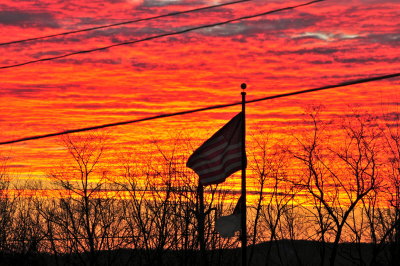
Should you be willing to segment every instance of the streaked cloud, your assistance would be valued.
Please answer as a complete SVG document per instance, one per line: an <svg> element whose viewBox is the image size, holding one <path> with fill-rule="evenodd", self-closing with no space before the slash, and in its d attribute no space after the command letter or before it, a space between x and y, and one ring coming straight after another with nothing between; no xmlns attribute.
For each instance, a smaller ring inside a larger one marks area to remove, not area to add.
<svg viewBox="0 0 400 266"><path fill-rule="evenodd" d="M2 71L2 84L0 88L0 107L2 127L1 140L92 125L133 119L213 105L240 101L240 83L248 83L248 100L261 97L342 82L347 80L395 72L399 69L399 27L396 18L400 4L394 1L335 0L297 9L183 34L115 48ZM14 1L6 0L0 13L2 31L1 42L57 33L64 31L146 17L218 3L223 1L185 0L139 1L119 0L82 2L77 0L65 1ZM1 47L2 64L26 61L85 49L89 49L207 24L301 3L297 0L289 1L257 1L201 12L51 39ZM328 117L343 114L351 104L359 104L370 111L378 113L383 105L388 114L396 113L399 82L383 81L374 83L251 104L248 107L250 129L259 125L274 127L274 132L281 134L304 127L302 116L304 106L322 103L327 106ZM148 143L149 139L160 139L168 143L168 131L191 129L201 136L224 123L240 107L236 107L159 120L155 122L111 129L116 149L130 149L117 143ZM55 145L52 139L35 142L26 142L16 154L15 165L31 164L34 170L39 169L45 158L56 158L58 154L43 153L43 147Z"/></svg>
<svg viewBox="0 0 400 266"><path fill-rule="evenodd" d="M61 28L57 21L53 14L49 12L40 12L21 10L4 10L0 12L0 24L10 26L16 26L24 28Z"/></svg>
<svg viewBox="0 0 400 266"><path fill-rule="evenodd" d="M305 32L291 37L295 39L300 38L313 38L326 41L333 41L342 40L359 38L360 36L357 34L334 33L325 32Z"/></svg>

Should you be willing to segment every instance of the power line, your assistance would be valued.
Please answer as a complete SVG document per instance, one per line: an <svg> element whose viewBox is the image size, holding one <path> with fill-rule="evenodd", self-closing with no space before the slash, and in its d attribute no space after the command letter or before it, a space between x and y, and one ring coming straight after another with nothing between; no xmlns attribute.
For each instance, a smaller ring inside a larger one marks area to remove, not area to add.
<svg viewBox="0 0 400 266"><path fill-rule="evenodd" d="M0 145L4 145L9 144L25 141L45 138L68 134L93 130L116 126L136 123L146 121L169 117L193 113L209 110L218 109L229 107L243 104L240 102L236 102L227 104L217 105L196 109L178 112L159 115L155 116L132 120L113 123L77 129L68 130L60 132L53 133L41 135L32 136L8 141L0 142ZM342 83L304 90L270 96L265 97L252 100L246 101L246 103L251 103L285 97L301 94L341 87L364 83L398 77L400 76L400 72L396 73L368 78L360 79L342 82Z"/></svg>
<svg viewBox="0 0 400 266"><path fill-rule="evenodd" d="M152 20L166 17L173 16L206 10L225 6L232 5L245 2L253 1L255 0L240 0L238 1L229 2L210 6L209 6L188 10L176 12L150 17L140 19L132 20L111 24L77 30L65 32L49 35L19 40L1 43L0 42L0 46L26 42L30 41L46 39L54 37L63 36L67 35L95 30L103 29L113 27L130 24L139 22Z"/></svg>
<svg viewBox="0 0 400 266"><path fill-rule="evenodd" d="M114 47L132 44L143 42L160 38L170 36L177 35L197 30L223 25L234 22L266 15L282 11L294 9L300 7L310 5L318 2L322 2L326 0L315 0L310 2L293 6L277 9L253 15L250 15L232 19L221 22L199 26L178 31L157 35L152 36L137 40L124 42L97 48L87 50L83 50L69 53L62 55L50 57L34 60L24 62L5 66L1 66L0 69L5 69L17 67L31 64L39 62L49 61L63 58L68 57L75 55L94 52L97 51L106 50Z"/></svg>

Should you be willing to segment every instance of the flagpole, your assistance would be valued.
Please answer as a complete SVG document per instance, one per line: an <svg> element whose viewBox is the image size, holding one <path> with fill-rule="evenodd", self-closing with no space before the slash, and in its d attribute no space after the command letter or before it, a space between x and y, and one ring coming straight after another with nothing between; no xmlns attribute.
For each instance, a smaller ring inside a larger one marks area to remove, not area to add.
<svg viewBox="0 0 400 266"><path fill-rule="evenodd" d="M197 190L199 203L198 216L198 234L200 250L200 261L201 261L200 265L203 266L207 265L207 258L205 242L204 229L205 222L204 199L204 189L203 185L199 182Z"/></svg>
<svg viewBox="0 0 400 266"><path fill-rule="evenodd" d="M242 99L242 122L243 120L242 127L242 179L241 186L242 184L241 191L242 202L241 209L242 209L241 214L241 235L242 257L242 266L247 266L247 230L246 223L247 219L246 210L246 157L245 150L246 152L245 141L246 132L245 113L245 101L246 92L244 91L247 87L245 83L242 83L241 85L242 93L241 91Z"/></svg>

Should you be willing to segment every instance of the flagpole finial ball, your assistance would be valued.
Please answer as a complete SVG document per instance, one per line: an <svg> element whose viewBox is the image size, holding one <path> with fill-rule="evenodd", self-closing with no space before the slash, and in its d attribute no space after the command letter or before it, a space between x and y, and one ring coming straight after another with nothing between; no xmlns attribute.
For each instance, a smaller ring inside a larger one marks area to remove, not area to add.
<svg viewBox="0 0 400 266"><path fill-rule="evenodd" d="M241 89L245 90L247 87L246 83L242 83L241 85Z"/></svg>

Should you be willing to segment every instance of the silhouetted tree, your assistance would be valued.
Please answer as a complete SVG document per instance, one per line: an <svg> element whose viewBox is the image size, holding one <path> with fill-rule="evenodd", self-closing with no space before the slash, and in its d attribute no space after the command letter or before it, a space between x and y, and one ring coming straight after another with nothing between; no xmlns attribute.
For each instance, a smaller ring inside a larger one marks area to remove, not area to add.
<svg viewBox="0 0 400 266"><path fill-rule="evenodd" d="M8 170L7 164L8 162L8 157L3 157L0 153L0 261L4 259L6 254L10 252L10 243L9 241L11 237L12 219L15 208L14 209L15 196L9 193L10 178L7 170Z"/></svg>
<svg viewBox="0 0 400 266"><path fill-rule="evenodd" d="M59 198L55 198L47 209L47 213L42 212L42 214L50 223L48 224L49 234L59 239L63 239L62 243L56 241L52 243L53 250L59 248L58 252L67 253L71 255L77 256L82 265L87 265L94 266L99 264L100 251L105 249L112 250L118 247L118 239L111 239L119 235L118 217L115 213L115 199L112 195L108 194L109 186L107 183L107 171L101 167L100 161L104 153L106 136L98 134L88 134L90 135L67 136L63 138L63 142L71 159L70 163L52 171L50 178L54 180L61 190ZM112 259L107 256L108 265L112 265ZM103 260L100 264L104 264Z"/></svg>
<svg viewBox="0 0 400 266"><path fill-rule="evenodd" d="M339 242L349 217L361 200L379 185L380 175L378 169L379 162L377 156L379 147L378 144L378 134L369 122L368 118L364 120L365 117L356 114L353 120L347 120L343 124L344 139L330 147L327 142L321 141L320 122L318 119L318 112L310 114L310 116L313 127L311 138L306 141L298 140L302 151L295 153L295 157L305 166L304 171L304 177L301 183L307 190L313 198L323 206L323 210L329 218L328 223L332 222L332 227L334 234L333 244L329 261L331 266L335 265Z"/></svg>
<svg viewBox="0 0 400 266"><path fill-rule="evenodd" d="M254 146L251 150L252 155L251 164L251 170L254 175L256 183L254 187L257 191L257 201L251 216L254 219L252 223L252 231L250 235L252 244L250 249L249 264L252 260L256 243L268 239L269 243L267 250L265 259L267 264L270 262L273 243L278 243L279 239L287 238L294 240L295 236L294 231L294 210L296 207L293 203L294 197L298 190L293 182L288 182L288 167L289 155L282 146L272 141L267 134L260 132L256 137L252 139ZM295 248L293 249L295 258L290 258L287 256L283 259L280 255L281 251L279 245L276 245L278 256L282 264L284 260L296 260L301 265L300 259Z"/></svg>

